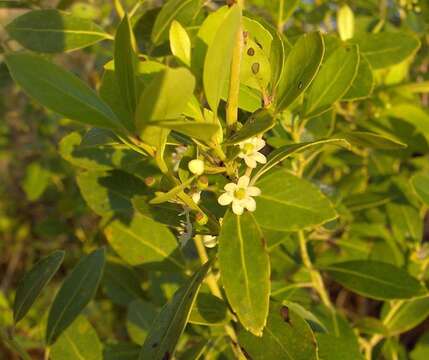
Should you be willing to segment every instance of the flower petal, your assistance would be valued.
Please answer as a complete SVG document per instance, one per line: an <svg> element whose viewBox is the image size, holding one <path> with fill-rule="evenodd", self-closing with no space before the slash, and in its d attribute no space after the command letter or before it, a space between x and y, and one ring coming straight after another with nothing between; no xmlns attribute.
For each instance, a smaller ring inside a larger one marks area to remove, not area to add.
<svg viewBox="0 0 429 360"><path fill-rule="evenodd" d="M224 188L227 192L232 193L237 190L237 185L234 183L229 183L225 185Z"/></svg>
<svg viewBox="0 0 429 360"><path fill-rule="evenodd" d="M238 187L243 188L247 188L249 184L250 180L250 178L248 176L244 175L241 177L240 177L237 183Z"/></svg>
<svg viewBox="0 0 429 360"><path fill-rule="evenodd" d="M264 140L260 138L257 138L256 142L255 140L255 145L256 151L258 151L265 147L265 143L266 144Z"/></svg>
<svg viewBox="0 0 429 360"><path fill-rule="evenodd" d="M256 152L253 156L253 157L255 161L260 163L265 164L267 161L266 157L262 153Z"/></svg>
<svg viewBox="0 0 429 360"><path fill-rule="evenodd" d="M250 197L246 199L245 208L251 212L255 211L256 207L256 201L251 197Z"/></svg>
<svg viewBox="0 0 429 360"><path fill-rule="evenodd" d="M248 156L245 158L245 162L248 167L252 168L256 168L257 164L256 160L254 159L254 155L250 156Z"/></svg>
<svg viewBox="0 0 429 360"><path fill-rule="evenodd" d="M238 202L233 202L232 207L233 212L237 215L242 215L244 211L244 207Z"/></svg>
<svg viewBox="0 0 429 360"><path fill-rule="evenodd" d="M250 196L259 196L261 194L261 190L257 187L253 186L251 186L247 188L247 194Z"/></svg>
<svg viewBox="0 0 429 360"><path fill-rule="evenodd" d="M223 194L219 196L218 201L219 204L223 206L229 205L233 200L233 197L228 193L223 193Z"/></svg>

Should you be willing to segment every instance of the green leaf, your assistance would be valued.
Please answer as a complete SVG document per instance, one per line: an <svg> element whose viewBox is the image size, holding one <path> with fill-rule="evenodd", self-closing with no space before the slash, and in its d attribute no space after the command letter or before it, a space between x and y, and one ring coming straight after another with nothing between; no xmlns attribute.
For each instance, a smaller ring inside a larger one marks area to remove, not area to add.
<svg viewBox="0 0 429 360"><path fill-rule="evenodd" d="M335 138L333 139L322 139L311 142L307 142L290 145L286 145L277 149L271 153L269 157L266 164L259 168L253 177L254 182L267 172L283 161L290 157L303 151L310 150L315 147L327 145L331 145L340 146L346 148L350 148L350 144L346 140L342 139Z"/></svg>
<svg viewBox="0 0 429 360"><path fill-rule="evenodd" d="M48 9L44 10L34 10L26 13L16 18L5 27L11 37L27 49L37 52L46 53L57 53L76 50L93 44L106 39L111 39L111 36L103 31L99 26L86 19L81 18L53 9Z"/></svg>
<svg viewBox="0 0 429 360"><path fill-rule="evenodd" d="M114 58L115 74L122 101L127 107L128 112L134 116L138 99L137 66L138 58L137 59L135 40L131 23L127 13L117 28L114 45Z"/></svg>
<svg viewBox="0 0 429 360"><path fill-rule="evenodd" d="M77 121L90 125L103 128L116 129L120 128L119 120L106 103L99 98L95 92L79 79L70 73L53 64L41 57L30 54L18 53L20 54L6 54L5 59L13 78L23 89L29 95L46 107L73 120Z"/></svg>
<svg viewBox="0 0 429 360"><path fill-rule="evenodd" d="M336 263L326 266L320 268L325 271L336 281L345 287L357 293L367 297L382 300L401 299L405 299L424 294L426 291L421 285L418 280L412 277L404 270L387 263L376 261L358 260L340 263Z"/></svg>
<svg viewBox="0 0 429 360"><path fill-rule="evenodd" d="M343 138L351 144L368 148L386 150L391 150L402 149L408 146L394 139L391 139L385 136L373 133L360 131L355 131L351 132L345 132L334 135L337 137Z"/></svg>
<svg viewBox="0 0 429 360"><path fill-rule="evenodd" d="M406 246L407 244L417 244L421 242L423 238L423 219L421 218L418 210L412 206L400 203L391 202L386 205L387 214L389 218L392 232L396 241Z"/></svg>
<svg viewBox="0 0 429 360"><path fill-rule="evenodd" d="M104 172L97 172L82 172L77 177L77 182L82 195L90 208L97 214L101 216L108 216L117 215L123 213L129 213L133 208L133 199L144 194L145 186L141 180L129 174L120 171ZM127 187L122 185L127 183Z"/></svg>
<svg viewBox="0 0 429 360"><path fill-rule="evenodd" d="M78 316L74 322L64 331L52 347L50 356L52 360L73 360L82 359L101 360L103 359L102 352L102 346L97 334L88 320L82 316Z"/></svg>
<svg viewBox="0 0 429 360"><path fill-rule="evenodd" d="M142 289L139 278L133 269L118 262L110 261L106 262L102 284L104 291L111 300L116 304L125 306L137 299L144 298L145 295Z"/></svg>
<svg viewBox="0 0 429 360"><path fill-rule="evenodd" d="M175 20L179 21L180 23L184 25L194 19L200 10L201 6L201 0L169 0L161 8L153 27L151 37L152 41L155 45L159 45L168 39L168 34L171 23Z"/></svg>
<svg viewBox="0 0 429 360"><path fill-rule="evenodd" d="M103 360L134 360L138 358L141 347L138 345L131 343L118 343L116 344L106 344L103 350Z"/></svg>
<svg viewBox="0 0 429 360"><path fill-rule="evenodd" d="M290 105L306 90L313 80L318 72L323 59L325 46L322 35L318 31L313 33L305 34L299 38L286 59L283 71L279 83L277 93L277 101L276 110L279 112L285 109Z"/></svg>
<svg viewBox="0 0 429 360"><path fill-rule="evenodd" d="M291 174L285 169L280 169L265 176L256 182L256 186L261 189L261 195L256 198L257 206L255 213L255 217L259 225L268 229L283 231L295 231L307 228L321 225L336 218L337 215L331 203L322 193L318 188L306 180L297 177Z"/></svg>
<svg viewBox="0 0 429 360"><path fill-rule="evenodd" d="M174 295L171 301L165 305L156 319L144 343L139 359L144 360L148 359L159 360L168 359L173 356L177 345L187 323L190 315L193 304L197 296L200 286L211 266L210 260L200 268Z"/></svg>
<svg viewBox="0 0 429 360"><path fill-rule="evenodd" d="M22 187L25 192L26 196L29 201L35 201L39 199L43 194L48 186L50 182L51 172L40 164L36 162L32 162L27 166L26 171L25 177L22 183Z"/></svg>
<svg viewBox="0 0 429 360"><path fill-rule="evenodd" d="M188 34L181 24L175 20L171 23L169 36L170 42L170 47L173 54L186 65L190 66L191 60L191 41Z"/></svg>
<svg viewBox="0 0 429 360"><path fill-rule="evenodd" d="M364 56L361 55L358 69L357 74L350 87L346 93L342 98L342 100L347 100L347 101L364 99L370 96L373 90L375 83L375 81L372 69L369 63Z"/></svg>
<svg viewBox="0 0 429 360"><path fill-rule="evenodd" d="M178 248L176 239L166 226L136 212L131 218L127 217L123 219L116 219L109 223L105 230L106 237L112 247L118 254L121 258L132 266L145 264L148 265L161 265L163 263L177 271L177 269L184 269L183 260Z"/></svg>
<svg viewBox="0 0 429 360"><path fill-rule="evenodd" d="M209 44L205 58L203 77L203 82L206 98L213 112L216 114L224 86L230 72L230 67L232 59L233 49L236 42L236 35L240 28L241 10L237 5L233 5L228 11L214 37L213 41Z"/></svg>
<svg viewBox="0 0 429 360"><path fill-rule="evenodd" d="M136 127L141 134L147 126L153 121L168 120L176 120L185 110L192 97L195 85L195 80L190 71L184 68L168 68L155 75L152 81L144 90L141 96L137 107L136 116Z"/></svg>
<svg viewBox="0 0 429 360"><path fill-rule="evenodd" d="M395 336L405 332L414 328L426 319L429 315L429 300L428 296L423 298L412 299L408 301L401 302L398 309L391 318L387 319L385 324L388 332L388 336Z"/></svg>
<svg viewBox="0 0 429 360"><path fill-rule="evenodd" d="M264 133L270 129L275 125L276 120L273 114L266 110L261 110L250 117L243 126L240 130L233 134L226 142L226 144L231 145L237 144L252 137L259 135Z"/></svg>
<svg viewBox="0 0 429 360"><path fill-rule="evenodd" d="M39 294L56 273L62 263L64 256L64 251L56 251L39 261L30 271L28 271L20 281L16 290L16 294L13 309L15 323L21 320L26 314L37 298Z"/></svg>
<svg viewBox="0 0 429 360"><path fill-rule="evenodd" d="M316 341L311 329L305 320L299 316L297 312L290 307L274 302L270 304L270 309L266 327L262 336L258 337L248 332L243 330L238 333L240 346L247 358L258 360L275 360L279 359L296 360L314 360L318 359Z"/></svg>
<svg viewBox="0 0 429 360"><path fill-rule="evenodd" d="M196 177L194 176L192 177L191 177L186 181L172 188L172 189L165 193L158 193L156 197L150 200L149 204L160 204L169 201L173 199L181 192L189 186L194 181Z"/></svg>
<svg viewBox="0 0 429 360"><path fill-rule="evenodd" d="M354 40L359 46L360 53L365 56L365 57L374 69L386 68L399 63L414 55L420 47L420 41L416 36L405 32L396 31L394 32L382 32L377 34L367 33Z"/></svg>
<svg viewBox="0 0 429 360"><path fill-rule="evenodd" d="M348 91L354 80L357 74L359 65L359 53L357 45L345 45L340 47L332 53L324 63L320 71L315 78L309 90L308 97L304 109L304 115L307 117L313 117L326 111Z"/></svg>
<svg viewBox="0 0 429 360"><path fill-rule="evenodd" d="M156 307L151 303L140 299L136 300L129 304L128 308L127 317L127 323L126 325L128 334L133 341L138 344L143 344L150 330L152 325L158 314Z"/></svg>
<svg viewBox="0 0 429 360"><path fill-rule="evenodd" d="M190 323L200 325L205 325L209 326L222 325L226 323L228 319L227 313L228 309L227 306L223 300L215 296L208 293L200 292L198 295L191 312L189 320Z"/></svg>
<svg viewBox="0 0 429 360"><path fill-rule="evenodd" d="M176 131L180 133L188 136L195 139L210 143L215 135L217 134L220 129L219 125L214 123L206 123L194 121L184 120L169 120L167 121L159 121L153 122L153 125L159 127L168 129Z"/></svg>
<svg viewBox="0 0 429 360"><path fill-rule="evenodd" d="M411 183L412 185L414 190L422 202L427 206L429 206L429 175L423 174L415 174L411 179Z"/></svg>
<svg viewBox="0 0 429 360"><path fill-rule="evenodd" d="M242 215L238 216L228 211L224 218L222 227L219 237L219 265L222 281L228 301L244 327L255 335L260 336L266 323L268 314L270 287L270 265L263 234L254 217L250 212L246 212Z"/></svg>
<svg viewBox="0 0 429 360"><path fill-rule="evenodd" d="M62 286L56 296L49 312L48 321L46 331L46 344L51 345L76 318L94 296L96 292L103 273L105 258L105 249L101 248L84 257L75 267L63 282Z"/></svg>

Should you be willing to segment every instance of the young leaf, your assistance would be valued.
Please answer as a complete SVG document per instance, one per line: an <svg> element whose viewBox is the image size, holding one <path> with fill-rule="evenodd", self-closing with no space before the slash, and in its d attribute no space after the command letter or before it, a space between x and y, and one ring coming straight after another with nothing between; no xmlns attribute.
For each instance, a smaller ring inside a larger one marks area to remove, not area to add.
<svg viewBox="0 0 429 360"><path fill-rule="evenodd" d="M219 240L219 266L223 285L229 302L232 308L237 315L242 325L249 331L257 336L261 335L267 320L269 304L270 284L270 265L263 234L253 215L249 211L240 216L228 211L224 218Z"/></svg>
<svg viewBox="0 0 429 360"><path fill-rule="evenodd" d="M15 323L21 320L26 314L40 293L46 285L52 278L62 263L64 256L64 251L56 251L41 260L28 272L24 276L21 280L17 288L13 309Z"/></svg>
<svg viewBox="0 0 429 360"><path fill-rule="evenodd" d="M254 359L275 360L279 359L298 360L318 360L316 339L310 327L304 319L294 310L290 307L272 302L270 305L270 309L266 327L262 336L258 337L244 330L240 331L239 336L239 341L241 349L248 359Z"/></svg>
<svg viewBox="0 0 429 360"><path fill-rule="evenodd" d="M352 84L356 76L359 64L359 53L357 45L344 45L336 50L329 57L323 65L320 71L316 77L309 90L308 98L304 108L304 113L306 117L312 117L327 111L330 107L346 93Z"/></svg>
<svg viewBox="0 0 429 360"><path fill-rule="evenodd" d="M102 352L102 346L100 341L96 332L88 320L84 317L80 315L74 321L69 328L64 331L53 346L50 354L52 360L73 360L82 359L101 360L103 359Z"/></svg>
<svg viewBox="0 0 429 360"><path fill-rule="evenodd" d="M76 266L63 282L62 286L56 296L49 312L48 321L46 331L46 343L50 346L61 334L76 318L94 296L96 292L102 276L105 262L105 249L101 248L84 257Z"/></svg>
<svg viewBox="0 0 429 360"><path fill-rule="evenodd" d="M137 107L136 116L136 127L140 134L152 121L169 120L176 120L185 110L188 103L192 97L195 85L195 80L190 71L184 68L166 68L165 70L155 75L150 84L146 87L141 96Z"/></svg>
<svg viewBox="0 0 429 360"><path fill-rule="evenodd" d="M121 127L117 118L108 105L97 96L97 94L78 78L70 73L53 64L41 57L30 54L18 53L20 54L6 54L5 59L13 78L29 95L48 108L73 120L86 124L102 128L117 129Z"/></svg>
<svg viewBox="0 0 429 360"><path fill-rule="evenodd" d="M265 176L256 182L256 186L260 188L261 194L257 199L257 207L255 213L255 217L260 226L269 229L283 231L295 231L322 224L331 220L335 219L337 215L330 201L322 194L320 190L308 181L292 175L285 169L280 169Z"/></svg>
<svg viewBox="0 0 429 360"><path fill-rule="evenodd" d="M273 127L275 124L276 119L274 115L268 111L264 110L261 110L250 117L246 122L241 129L232 135L225 143L229 145L233 145L241 142L250 138L264 133Z"/></svg>
<svg viewBox="0 0 429 360"><path fill-rule="evenodd" d="M135 40L131 23L127 14L126 14L118 27L115 38L114 49L114 61L116 78L122 101L126 106L129 113L134 115L137 104L138 96L137 73L137 58Z"/></svg>
<svg viewBox="0 0 429 360"><path fill-rule="evenodd" d="M53 9L48 9L44 10L34 10L26 13L16 18L5 27L11 37L27 49L37 52L46 53L57 53L76 50L93 44L106 39L111 39L111 36L103 31L99 26L86 19L81 18Z"/></svg>
<svg viewBox="0 0 429 360"><path fill-rule="evenodd" d="M169 0L161 9L157 17L152 30L151 39L155 45L159 45L168 38L168 33L171 24L175 19L183 24L187 23L195 17L200 10L202 1L200 0Z"/></svg>
<svg viewBox="0 0 429 360"><path fill-rule="evenodd" d="M183 27L178 21L174 20L171 25L170 30L169 36L170 42L170 47L173 54L186 65L190 66L191 58L191 42L189 36L186 31Z"/></svg>
<svg viewBox="0 0 429 360"><path fill-rule="evenodd" d="M206 98L213 112L216 114L224 86L230 71L229 71L232 58L232 54L236 39L236 35L239 30L241 21L241 11L239 6L233 5L228 11L213 40L209 45L205 59L203 77L203 81Z"/></svg>
<svg viewBox="0 0 429 360"><path fill-rule="evenodd" d="M180 337L184 330L189 318L193 304L196 298L202 282L210 268L211 262L209 261L200 268L174 295L171 301L164 306L157 318L156 318L143 346L139 359L144 360L148 359L159 360L169 359L173 356Z"/></svg>
<svg viewBox="0 0 429 360"><path fill-rule="evenodd" d="M255 182L265 173L267 172L283 161L292 156L303 151L312 149L313 147L317 147L327 145L331 145L340 146L346 148L350 148L350 144L346 140L342 139L334 138L336 139L323 139L312 142L308 142L290 145L283 146L272 152L269 157L267 163L257 170L256 174L253 176L252 181Z"/></svg>
<svg viewBox="0 0 429 360"><path fill-rule="evenodd" d="M144 264L151 265L149 264L160 265L164 263L175 270L180 269L184 269L183 260L179 252L176 239L166 226L136 212L131 218L119 219L113 220L105 229L105 234L109 242L112 247L124 261L134 266Z"/></svg>
<svg viewBox="0 0 429 360"><path fill-rule="evenodd" d="M413 278L404 270L387 263L377 261L357 260L340 263L336 263L320 268L325 271L336 281L345 287L357 293L367 297L383 300L400 299L405 299L425 294L427 291L422 286L417 279Z"/></svg>
<svg viewBox="0 0 429 360"><path fill-rule="evenodd" d="M411 183L412 185L414 190L422 202L427 206L429 206L429 175L423 174L415 174L411 179Z"/></svg>
<svg viewBox="0 0 429 360"><path fill-rule="evenodd" d="M364 55L374 69L386 68L399 63L414 55L420 47L420 41L416 36L404 32L397 31L393 32L382 32L377 34L367 33L352 41L359 45L359 49L362 55Z"/></svg>
<svg viewBox="0 0 429 360"><path fill-rule="evenodd" d="M283 71L278 85L277 94L276 110L279 112L285 109L306 90L313 80L319 70L324 54L325 48L323 38L319 31L314 33L305 34L299 38L286 59Z"/></svg>

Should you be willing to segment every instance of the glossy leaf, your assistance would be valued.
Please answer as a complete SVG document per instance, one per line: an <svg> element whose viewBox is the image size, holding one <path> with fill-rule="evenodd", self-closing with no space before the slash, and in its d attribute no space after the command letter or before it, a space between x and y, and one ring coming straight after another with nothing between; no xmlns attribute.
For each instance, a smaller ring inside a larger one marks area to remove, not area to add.
<svg viewBox="0 0 429 360"><path fill-rule="evenodd" d="M278 303L271 303L267 325L261 338L243 330L239 334L239 340L240 346L249 359L262 360L274 360L278 359L301 360L314 360L318 359L316 342L315 337L306 321L298 315L298 313L289 307Z"/></svg>
<svg viewBox="0 0 429 360"><path fill-rule="evenodd" d="M102 352L102 346L97 334L87 319L80 315L61 335L52 347L50 356L52 360L71 360L82 359L101 360L103 359Z"/></svg>
<svg viewBox="0 0 429 360"><path fill-rule="evenodd" d="M103 273L105 258L105 249L101 248L84 257L74 268L64 281L59 291L56 296L49 312L48 321L46 331L46 343L51 344L63 333L76 318L94 296L96 292Z"/></svg>
<svg viewBox="0 0 429 360"><path fill-rule="evenodd" d="M135 40L131 23L128 15L125 15L118 27L116 33L114 47L114 56L115 74L122 101L126 106L129 113L133 115L136 109L138 98L137 69L137 62L138 60L135 48Z"/></svg>
<svg viewBox="0 0 429 360"><path fill-rule="evenodd" d="M376 261L357 260L341 263L336 263L321 268L325 271L336 281L345 287L357 293L367 297L384 300L395 299L405 299L424 294L426 291L416 279L412 277L404 270L387 263Z"/></svg>
<svg viewBox="0 0 429 360"><path fill-rule="evenodd" d="M414 190L422 202L427 206L429 206L429 176L424 174L417 174L412 177L411 182L412 185Z"/></svg>
<svg viewBox="0 0 429 360"><path fill-rule="evenodd" d="M64 258L64 251L56 251L39 261L31 270L27 272L21 280L17 288L13 309L15 323L21 320L26 314L35 301L42 290L52 278L58 270Z"/></svg>
<svg viewBox="0 0 429 360"><path fill-rule="evenodd" d="M207 262L175 293L171 301L165 305L156 319L144 343L139 359L143 360L147 359L160 360L167 359L173 356L180 337L188 321L193 304L197 296L200 286L211 266L211 262Z"/></svg>
<svg viewBox="0 0 429 360"><path fill-rule="evenodd" d="M237 144L252 137L257 136L264 133L270 129L275 125L276 120L273 114L265 110L263 110L252 115L240 129L240 130L233 134L225 143L229 145Z"/></svg>
<svg viewBox="0 0 429 360"><path fill-rule="evenodd" d="M190 66L191 58L191 41L186 31L183 27L179 22L174 20L171 24L170 29L169 37L170 41L170 47L173 54L186 65Z"/></svg>
<svg viewBox="0 0 429 360"><path fill-rule="evenodd" d="M364 56L361 56L358 69L357 74L350 87L342 99L347 101L354 100L363 99L369 97L373 90L375 81L372 69L369 63Z"/></svg>
<svg viewBox="0 0 429 360"><path fill-rule="evenodd" d="M294 231L301 230L306 228L320 225L334 219L338 216L331 203L322 193L318 188L306 180L297 177L291 174L285 169L279 169L263 177L256 182L256 186L260 188L262 194L256 198L257 206L255 213L254 212L257 223L264 228L283 231Z"/></svg>
<svg viewBox="0 0 429 360"><path fill-rule="evenodd" d="M311 117L322 113L326 111L347 92L356 77L359 65L359 53L357 45L346 45L339 48L332 53L324 63L320 71L316 77L309 90L308 97L305 106L304 111L305 117Z"/></svg>
<svg viewBox="0 0 429 360"><path fill-rule="evenodd" d="M253 215L248 212L238 216L229 211L224 218L219 240L219 265L222 282L228 301L243 326L255 335L260 336L266 323L268 314L270 287L270 265L263 234Z"/></svg>
<svg viewBox="0 0 429 360"><path fill-rule="evenodd" d="M236 5L229 9L212 42L209 44L205 58L203 77L203 82L206 98L213 112L216 114L224 86L228 76L237 32L240 26L241 12L239 7Z"/></svg>
<svg viewBox="0 0 429 360"><path fill-rule="evenodd" d="M166 226L136 212L131 218L127 217L123 219L116 219L109 223L105 230L106 237L112 247L124 261L134 266L144 264L151 265L166 265L175 270L184 268L182 257L179 252L176 239Z"/></svg>
<svg viewBox="0 0 429 360"><path fill-rule="evenodd" d="M28 49L36 52L47 53L57 53L76 50L93 44L106 39L111 39L111 36L103 31L99 26L86 19L80 18L70 14L53 9L47 9L43 10L34 10L26 13L16 18L5 27L11 37L16 40L23 46Z"/></svg>
<svg viewBox="0 0 429 360"><path fill-rule="evenodd" d="M277 92L277 103L276 107L277 111L284 110L308 88L318 72L324 55L325 48L322 36L319 32L313 32L300 37L294 46L286 59L282 76L280 80Z"/></svg>
<svg viewBox="0 0 429 360"><path fill-rule="evenodd" d="M116 116L108 106L97 96L95 92L79 79L70 73L53 64L41 57L29 54L19 53L19 54L7 54L5 58L13 79L23 88L23 90L40 103L50 109L71 119L90 125L103 128L116 129L121 127Z"/></svg>
<svg viewBox="0 0 429 360"><path fill-rule="evenodd" d="M403 32L397 31L395 32L383 32L376 34L366 34L361 36L354 40L359 46L359 50L366 58L374 69L385 68L399 63L414 55L420 46L420 41L413 35Z"/></svg>

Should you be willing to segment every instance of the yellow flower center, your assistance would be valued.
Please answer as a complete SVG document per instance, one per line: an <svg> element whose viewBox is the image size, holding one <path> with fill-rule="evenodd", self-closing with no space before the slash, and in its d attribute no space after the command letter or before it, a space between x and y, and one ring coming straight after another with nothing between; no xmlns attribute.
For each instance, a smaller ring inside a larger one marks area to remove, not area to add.
<svg viewBox="0 0 429 360"><path fill-rule="evenodd" d="M246 189L244 188L238 188L234 193L234 197L239 200L243 200L246 196Z"/></svg>
<svg viewBox="0 0 429 360"><path fill-rule="evenodd" d="M253 153L255 148L255 146L254 145L250 143L245 143L247 144L244 144L243 148L243 152L247 155L249 155Z"/></svg>

